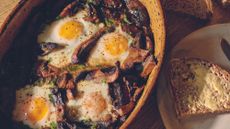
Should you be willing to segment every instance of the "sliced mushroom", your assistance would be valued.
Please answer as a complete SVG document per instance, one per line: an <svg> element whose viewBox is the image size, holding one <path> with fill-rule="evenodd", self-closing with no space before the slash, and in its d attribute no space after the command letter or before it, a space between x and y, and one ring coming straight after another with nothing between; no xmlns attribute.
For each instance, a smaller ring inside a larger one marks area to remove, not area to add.
<svg viewBox="0 0 230 129"><path fill-rule="evenodd" d="M57 51L61 49L65 48L65 45L57 44L58 43L47 42L49 43L44 43L40 44L40 47L43 52L42 54L43 56L55 51Z"/></svg>
<svg viewBox="0 0 230 129"><path fill-rule="evenodd" d="M144 86L141 87L136 89L132 98L134 102L137 102L140 96L144 89Z"/></svg>
<svg viewBox="0 0 230 129"><path fill-rule="evenodd" d="M60 74L57 79L57 83L56 81L58 87L61 88L67 89L71 89L75 88L75 85L74 80L71 74L67 72L64 72Z"/></svg>
<svg viewBox="0 0 230 129"><path fill-rule="evenodd" d="M103 3L106 8L117 9L121 8L122 7L122 3L121 0L103 0Z"/></svg>
<svg viewBox="0 0 230 129"><path fill-rule="evenodd" d="M76 83L87 76L87 74L91 71L87 69L85 70L80 70L76 71L72 74L75 81L75 83Z"/></svg>
<svg viewBox="0 0 230 129"><path fill-rule="evenodd" d="M146 48L144 49L151 50L153 53L154 47L154 36L150 27L145 27L144 25L143 30L143 31L146 37L145 36L146 40Z"/></svg>
<svg viewBox="0 0 230 129"><path fill-rule="evenodd" d="M58 127L56 128L61 129L77 129L79 128L75 125L77 124L72 124L71 122L67 122L66 120L61 121L63 122L58 122Z"/></svg>
<svg viewBox="0 0 230 129"><path fill-rule="evenodd" d="M134 39L134 43L131 45L135 48L139 48L144 49L146 48L146 44L145 41L146 43L145 34L144 36L143 32L138 32L135 37Z"/></svg>
<svg viewBox="0 0 230 129"><path fill-rule="evenodd" d="M121 0L103 0L102 4L103 3L102 11L103 9L104 18L109 19L114 19L118 20L120 17L122 13L121 14L121 9L123 6L123 2L122 4Z"/></svg>
<svg viewBox="0 0 230 129"><path fill-rule="evenodd" d="M61 94L58 89L52 89L52 96L50 96L50 98L52 101L52 102L55 106L56 107L57 107L56 113L57 115L57 121L63 121L64 113L64 105Z"/></svg>
<svg viewBox="0 0 230 129"><path fill-rule="evenodd" d="M150 19L148 15L148 13L144 5L138 0L125 0L126 5L129 11L130 16L129 14L130 19L135 22L136 26L140 27L149 25L150 23Z"/></svg>
<svg viewBox="0 0 230 129"><path fill-rule="evenodd" d="M151 51L152 52L154 48L153 43L150 37L148 36L146 36L146 49Z"/></svg>
<svg viewBox="0 0 230 129"><path fill-rule="evenodd" d="M76 48L73 55L72 56L72 62L73 64L82 63L86 61L87 60L87 56L88 56L91 50L96 44L98 39L104 34L108 31L111 31L111 29L115 29L113 27L109 28L104 27L106 28L102 28L95 34L89 39L79 45L80 46Z"/></svg>
<svg viewBox="0 0 230 129"><path fill-rule="evenodd" d="M121 106L118 110L119 115L122 116L126 115L132 111L135 106L135 103L132 101L131 100L128 104Z"/></svg>
<svg viewBox="0 0 230 129"><path fill-rule="evenodd" d="M94 4L89 3L89 9L88 13L89 15L85 17L84 18L85 21L93 22L94 23L98 23L100 19L99 18L97 14L98 14L96 8Z"/></svg>
<svg viewBox="0 0 230 129"><path fill-rule="evenodd" d="M90 73L88 77L87 78L87 79L91 79L101 81L99 82L104 81L107 83L111 83L117 80L119 76L120 71L119 66L114 67L116 68L107 68L106 70L100 69L94 71Z"/></svg>
<svg viewBox="0 0 230 129"><path fill-rule="evenodd" d="M83 7L83 2L82 4L81 0L77 0L73 2L66 6L63 10L59 15L60 17L64 17L74 15L77 11Z"/></svg>
<svg viewBox="0 0 230 129"><path fill-rule="evenodd" d="M149 51L142 49L138 48L134 48L132 46L129 51L129 53L127 57L123 62L121 65L121 69L128 69L132 68L135 63L138 63L143 62L149 53Z"/></svg>
<svg viewBox="0 0 230 129"><path fill-rule="evenodd" d="M50 77L54 77L58 75L60 71L60 69L56 68L56 67L49 64L48 63L48 62L41 61L38 63L37 70L37 75L40 77L45 78Z"/></svg>
<svg viewBox="0 0 230 129"><path fill-rule="evenodd" d="M71 90L69 89L66 90L66 95L68 100L73 100L74 98L74 96Z"/></svg>
<svg viewBox="0 0 230 129"><path fill-rule="evenodd" d="M137 34L141 31L140 30L135 24L122 24L122 30L128 33L129 34L131 34L134 38L136 35Z"/></svg>
<svg viewBox="0 0 230 129"><path fill-rule="evenodd" d="M110 94L113 99L113 105L117 108L119 109L122 105L125 105L129 103L131 99L130 92L130 91L127 85L123 82L122 78L121 78L116 81L110 84Z"/></svg>
<svg viewBox="0 0 230 129"><path fill-rule="evenodd" d="M145 78L148 77L148 76L152 71L156 65L155 61L154 60L152 55L148 57L147 57L145 61L143 63L143 70L140 75L142 75L140 76Z"/></svg>

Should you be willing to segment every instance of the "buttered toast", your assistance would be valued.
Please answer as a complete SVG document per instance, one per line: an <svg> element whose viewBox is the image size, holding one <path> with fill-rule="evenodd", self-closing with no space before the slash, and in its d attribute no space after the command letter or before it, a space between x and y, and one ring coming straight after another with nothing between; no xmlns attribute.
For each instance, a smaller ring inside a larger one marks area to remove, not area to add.
<svg viewBox="0 0 230 129"><path fill-rule="evenodd" d="M196 115L200 115L214 113L222 113L230 111L230 73L218 66L212 63L200 59L192 58L175 58L170 61L169 73L169 77L171 85L171 89L175 102L175 107L178 118L183 118L192 116Z"/></svg>

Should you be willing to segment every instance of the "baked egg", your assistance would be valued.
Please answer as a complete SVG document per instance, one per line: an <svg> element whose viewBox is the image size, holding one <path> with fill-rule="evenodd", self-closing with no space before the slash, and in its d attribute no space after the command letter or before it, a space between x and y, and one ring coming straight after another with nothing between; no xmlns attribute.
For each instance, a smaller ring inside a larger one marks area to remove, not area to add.
<svg viewBox="0 0 230 129"><path fill-rule="evenodd" d="M121 27L117 27L115 31L104 35L99 39L96 45L93 49L88 58L88 59L87 63L91 66L103 65L108 66L114 66L117 61L121 62L122 63L127 57L129 53L129 50L131 45L134 41L133 37L126 33L127 32L122 31Z"/></svg>
<svg viewBox="0 0 230 129"><path fill-rule="evenodd" d="M13 113L13 119L16 121L21 122L27 125L31 128L37 128L50 127L52 123L57 123L57 109L51 101L50 99L50 95L52 95L51 88L52 90L52 85L47 83L48 84L41 84L34 86L27 86L24 88L20 89L16 91L16 104Z"/></svg>
<svg viewBox="0 0 230 129"><path fill-rule="evenodd" d="M70 117L76 121L80 121L89 120L93 122L107 122L114 121L117 119L117 115L115 113L115 108L112 104L112 102L111 98L109 94L109 86L107 83L94 80L81 80L77 85L77 94L75 99L69 100L69 102L67 102L67 106L70 111L71 109Z"/></svg>
<svg viewBox="0 0 230 129"><path fill-rule="evenodd" d="M65 46L62 50L54 51L44 56L41 56L41 59L45 60L49 60L50 64L59 68L66 66L71 63L71 57L74 52L74 51L81 43L85 41L91 37L99 30L100 26L103 26L103 24L97 25L88 21L83 20L88 15L88 11L87 9L79 11L76 15L69 17L70 16L55 21L45 27L44 31L38 36L38 43L42 44L51 43L55 43L60 45Z"/></svg>

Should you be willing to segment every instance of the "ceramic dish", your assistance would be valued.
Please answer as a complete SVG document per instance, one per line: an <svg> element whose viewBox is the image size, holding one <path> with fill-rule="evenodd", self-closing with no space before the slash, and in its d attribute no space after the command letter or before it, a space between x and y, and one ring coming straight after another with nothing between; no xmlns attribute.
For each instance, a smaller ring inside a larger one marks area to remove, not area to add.
<svg viewBox="0 0 230 129"><path fill-rule="evenodd" d="M174 57L193 57L208 60L217 64L221 66L227 70L230 70L230 62L225 55L221 47L221 38L225 38L230 42L230 24L222 24L220 25L215 25L208 27L202 29L192 33L179 42L173 49L171 55L168 60ZM176 117L176 112L175 112L171 93L169 91L169 85L167 81L167 77L166 64L164 69L161 73L160 78L160 83L161 87L158 88L157 101L158 99L158 106L164 123L167 129L229 129L230 114L211 115L210 117L192 117L194 118L179 121Z"/></svg>

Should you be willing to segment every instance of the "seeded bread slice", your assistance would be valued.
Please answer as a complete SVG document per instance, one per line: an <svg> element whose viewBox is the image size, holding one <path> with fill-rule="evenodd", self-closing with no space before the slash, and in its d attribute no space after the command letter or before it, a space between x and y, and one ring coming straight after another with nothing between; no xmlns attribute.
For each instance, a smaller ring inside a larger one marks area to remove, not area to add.
<svg viewBox="0 0 230 129"><path fill-rule="evenodd" d="M170 64L169 73L169 77L171 85L171 90L174 97L175 103L175 107L178 118L183 118L192 116L196 115L200 115L214 113L224 113L230 111L230 73L218 66L209 62L200 59L192 58L178 58L171 60Z"/></svg>
<svg viewBox="0 0 230 129"><path fill-rule="evenodd" d="M163 0L163 6L164 6L166 10L172 10L174 11L183 13L192 15L201 19L209 19L213 12L212 1L210 0Z"/></svg>

